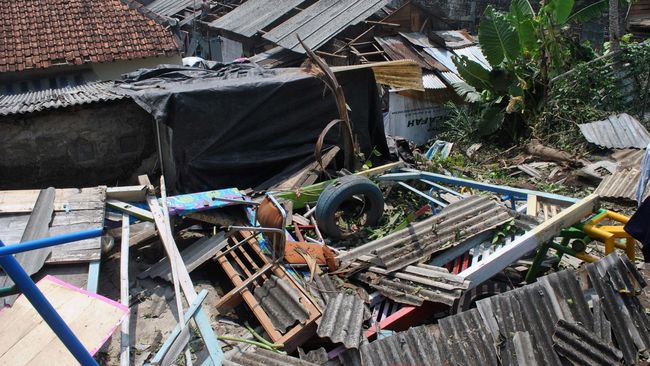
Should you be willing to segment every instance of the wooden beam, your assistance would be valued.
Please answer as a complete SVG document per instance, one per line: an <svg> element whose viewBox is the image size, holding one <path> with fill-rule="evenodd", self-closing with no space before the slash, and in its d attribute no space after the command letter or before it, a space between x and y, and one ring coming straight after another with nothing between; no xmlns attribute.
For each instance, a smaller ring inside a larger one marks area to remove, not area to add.
<svg viewBox="0 0 650 366"><path fill-rule="evenodd" d="M137 218L141 220L150 221L154 221L154 218L151 212L124 202L113 199L107 199L106 204L107 206L128 214Z"/></svg>
<svg viewBox="0 0 650 366"><path fill-rule="evenodd" d="M129 307L129 278L128 274L129 258L129 242L130 230L129 215L126 213L122 213L122 230L121 245L120 268L120 301L123 306ZM130 339L129 335L130 319L130 313L124 320L121 325L121 337L120 366L128 366L130 363Z"/></svg>
<svg viewBox="0 0 650 366"><path fill-rule="evenodd" d="M526 214L533 217L537 217L538 206L537 197L536 195L529 195L527 199L527 205Z"/></svg>
<svg viewBox="0 0 650 366"><path fill-rule="evenodd" d="M534 250L540 245L552 239L560 233L561 229L569 227L593 213L598 206L598 196L592 194L564 210L557 215L549 219L540 225L529 231L508 245L498 249L487 258L459 273L459 276L463 277L467 280L471 281L471 287L475 287L492 277L523 256Z"/></svg>
<svg viewBox="0 0 650 366"><path fill-rule="evenodd" d="M146 198L158 229L161 240L169 258L175 260L181 258L180 253L172 236L169 229L166 229L164 215L156 197L150 194ZM213 363L220 364L223 358L223 354L212 329L209 318L202 309L199 309L194 318ZM180 286L187 302L192 303L196 300L198 296L195 290L187 269L183 266L179 266L178 271L178 277ZM140 176L141 181L149 181L145 176Z"/></svg>
<svg viewBox="0 0 650 366"><path fill-rule="evenodd" d="M106 194L108 199L114 199L119 201L134 202L144 202L147 191L147 187L144 185L139 185L135 186L111 187L107 188Z"/></svg>

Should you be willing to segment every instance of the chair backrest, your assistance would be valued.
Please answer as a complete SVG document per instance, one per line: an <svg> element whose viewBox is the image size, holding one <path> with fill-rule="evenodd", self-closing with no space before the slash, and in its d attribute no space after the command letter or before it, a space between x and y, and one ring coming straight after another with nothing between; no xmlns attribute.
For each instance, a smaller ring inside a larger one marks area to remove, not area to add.
<svg viewBox="0 0 650 366"><path fill-rule="evenodd" d="M284 223L286 218L286 214L277 201L268 196L263 199L263 200L257 209L256 218L261 227L284 230ZM267 233L265 234L273 251L273 259L276 260L284 257L284 252L286 241L286 236L279 233Z"/></svg>

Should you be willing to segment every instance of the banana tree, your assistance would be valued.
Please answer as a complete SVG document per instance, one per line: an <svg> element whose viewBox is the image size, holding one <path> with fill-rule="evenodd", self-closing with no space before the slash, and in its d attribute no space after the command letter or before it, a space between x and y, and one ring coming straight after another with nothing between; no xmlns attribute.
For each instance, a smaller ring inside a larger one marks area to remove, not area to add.
<svg viewBox="0 0 650 366"><path fill-rule="evenodd" d="M471 103L479 103L482 108L481 117L476 126L478 135L489 135L500 129L506 118L524 120L537 113L543 108L547 95L548 80L554 76L566 71L571 54L561 28L573 22L584 22L598 16L608 8L608 0L600 0L574 12L574 0L545 0L539 11L535 11L528 0L512 0L509 11L504 13L497 11L491 6L487 7L479 24L478 39L482 51L491 66L489 69L465 56L454 57L454 62L464 82L453 85L457 93Z"/></svg>

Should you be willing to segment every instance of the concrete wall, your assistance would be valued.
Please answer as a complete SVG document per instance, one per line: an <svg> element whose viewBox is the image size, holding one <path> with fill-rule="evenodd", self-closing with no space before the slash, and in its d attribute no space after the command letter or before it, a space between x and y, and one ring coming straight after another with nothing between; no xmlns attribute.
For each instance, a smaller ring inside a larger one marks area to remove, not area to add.
<svg viewBox="0 0 650 366"><path fill-rule="evenodd" d="M131 72L141 68L152 68L160 64L169 64L182 65L182 59L180 55L176 55L172 56L162 56L153 58L137 59L131 60L100 63L93 63L91 67L99 80L120 80L122 74Z"/></svg>
<svg viewBox="0 0 650 366"><path fill-rule="evenodd" d="M124 182L141 164L144 159L155 153L155 138L152 117L129 99L113 102L97 103L18 116L0 117L0 182L0 189L17 189L40 188L52 185L60 188L93 186L102 184L111 185Z"/></svg>

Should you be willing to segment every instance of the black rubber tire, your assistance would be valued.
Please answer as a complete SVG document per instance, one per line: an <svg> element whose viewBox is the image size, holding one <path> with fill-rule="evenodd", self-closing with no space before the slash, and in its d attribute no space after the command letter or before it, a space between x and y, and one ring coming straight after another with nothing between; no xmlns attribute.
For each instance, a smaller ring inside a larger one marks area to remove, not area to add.
<svg viewBox="0 0 650 366"><path fill-rule="evenodd" d="M344 238L347 234L343 233L337 223L335 214L343 203L352 197L358 195L363 195L367 208L363 211L367 215L365 225L372 226L376 225L383 214L384 208L384 199L383 194L378 186L369 179L361 176L349 175L340 178L335 182L326 187L319 197L314 215L320 231L327 236L334 239Z"/></svg>

